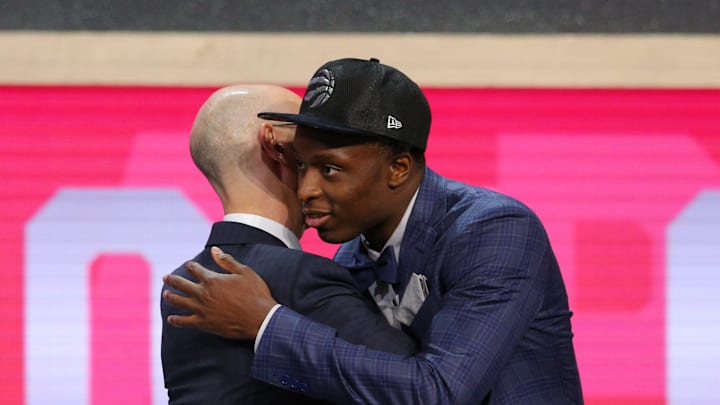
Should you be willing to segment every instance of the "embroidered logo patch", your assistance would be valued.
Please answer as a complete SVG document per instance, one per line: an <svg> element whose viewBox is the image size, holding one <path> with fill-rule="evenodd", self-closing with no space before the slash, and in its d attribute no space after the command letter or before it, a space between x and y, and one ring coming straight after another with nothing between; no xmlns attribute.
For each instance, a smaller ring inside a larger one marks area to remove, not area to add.
<svg viewBox="0 0 720 405"><path fill-rule="evenodd" d="M311 103L309 107L312 108L322 105L329 99L333 92L335 84L334 74L329 69L322 69L310 80L304 99L307 102Z"/></svg>

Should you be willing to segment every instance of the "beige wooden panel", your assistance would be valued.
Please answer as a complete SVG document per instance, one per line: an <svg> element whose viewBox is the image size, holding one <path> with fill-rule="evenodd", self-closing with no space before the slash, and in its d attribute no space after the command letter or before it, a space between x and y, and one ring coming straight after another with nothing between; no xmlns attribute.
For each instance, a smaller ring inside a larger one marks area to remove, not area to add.
<svg viewBox="0 0 720 405"><path fill-rule="evenodd" d="M328 60L344 57L375 57L402 70L423 86L536 87L720 87L720 35L533 35L399 34L312 34L234 33L80 32L22 32L0 31L0 84L216 85L237 83L266 82L303 87L317 67Z"/></svg>

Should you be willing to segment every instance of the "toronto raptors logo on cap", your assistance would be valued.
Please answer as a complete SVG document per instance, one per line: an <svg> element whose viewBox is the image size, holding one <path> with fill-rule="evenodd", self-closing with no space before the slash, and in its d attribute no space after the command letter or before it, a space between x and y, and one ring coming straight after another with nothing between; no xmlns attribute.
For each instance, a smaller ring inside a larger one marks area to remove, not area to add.
<svg viewBox="0 0 720 405"><path fill-rule="evenodd" d="M309 107L311 108L319 106L326 102L332 94L335 83L334 75L329 69L322 69L310 80L304 99L307 102L311 103Z"/></svg>

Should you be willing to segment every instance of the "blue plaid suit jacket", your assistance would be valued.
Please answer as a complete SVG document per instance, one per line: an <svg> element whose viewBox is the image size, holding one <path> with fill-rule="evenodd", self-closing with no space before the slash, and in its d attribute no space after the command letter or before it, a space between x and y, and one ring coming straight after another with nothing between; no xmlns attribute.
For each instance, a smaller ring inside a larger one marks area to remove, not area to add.
<svg viewBox="0 0 720 405"><path fill-rule="evenodd" d="M338 338L333 330L313 322L286 308L281 308L271 319L258 348L251 371L256 378L281 387L281 376L292 376L308 385L308 395L341 403L397 404L578 404L583 402L578 370L574 352L567 295L556 260L542 224L526 206L511 198L486 189L473 187L446 179L427 169L404 235L400 255L401 293L413 272L426 275L430 293L409 329L421 343L421 352L414 356L397 356L350 344ZM342 246L335 257L340 264L347 264L360 242L356 239Z"/></svg>

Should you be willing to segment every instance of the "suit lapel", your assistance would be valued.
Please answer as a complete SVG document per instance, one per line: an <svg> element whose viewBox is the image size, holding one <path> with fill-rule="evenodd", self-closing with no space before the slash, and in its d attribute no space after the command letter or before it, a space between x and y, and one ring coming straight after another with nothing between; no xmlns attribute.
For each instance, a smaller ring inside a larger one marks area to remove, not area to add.
<svg viewBox="0 0 720 405"><path fill-rule="evenodd" d="M430 170L426 169L416 201L406 227L401 247L400 260L401 294L405 289L412 273L423 274L431 278L427 271L427 265L431 262L432 247L437 239L438 234L435 228L436 219L445 211L445 193L441 183L442 179L436 174Z"/></svg>
<svg viewBox="0 0 720 405"><path fill-rule="evenodd" d="M401 294L403 294L413 273L422 274L426 276L430 293L416 315L411 325L406 330L413 334L417 339L421 339L439 305L438 286L433 284L437 283L438 277L430 266L434 263L433 248L439 236L437 229L439 219L443 216L447 209L447 200L446 186L444 179L427 168L415 204L407 225L403 238L399 270L401 277Z"/></svg>

